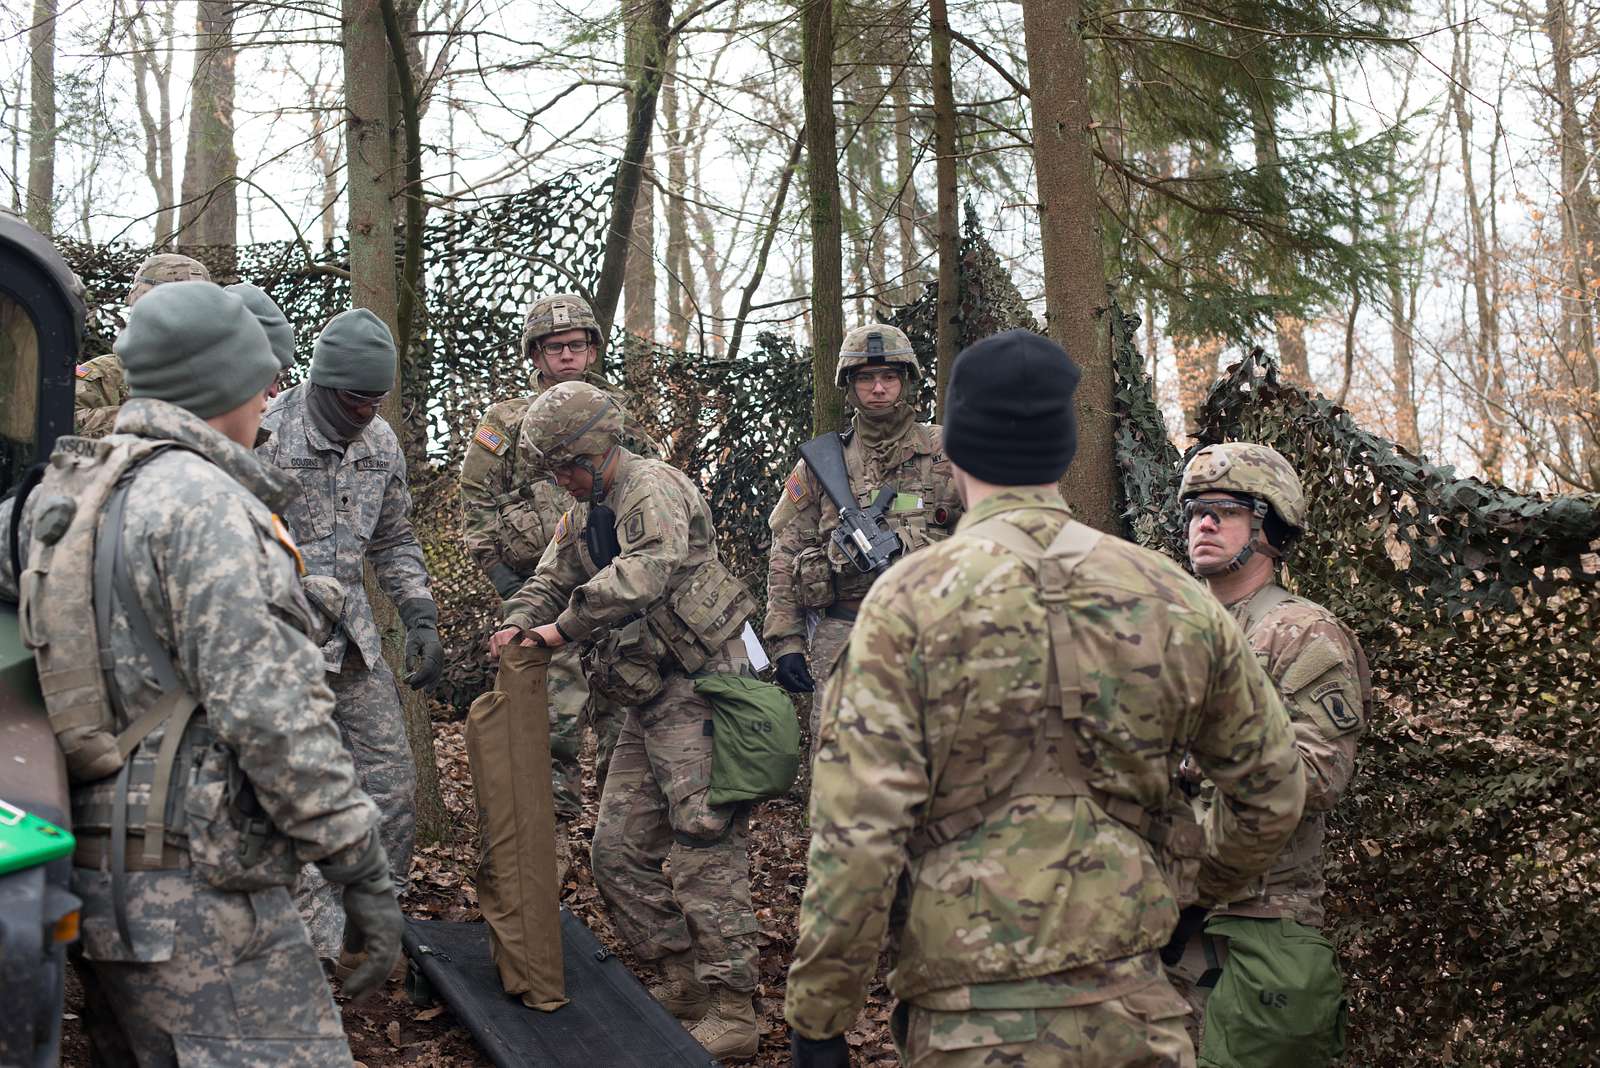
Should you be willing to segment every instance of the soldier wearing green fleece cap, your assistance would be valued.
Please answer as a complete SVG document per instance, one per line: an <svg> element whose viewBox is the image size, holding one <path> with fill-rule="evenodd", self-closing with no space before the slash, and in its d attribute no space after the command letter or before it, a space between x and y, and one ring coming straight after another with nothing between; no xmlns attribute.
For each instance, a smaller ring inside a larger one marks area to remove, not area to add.
<svg viewBox="0 0 1600 1068"><path fill-rule="evenodd" d="M254 316L266 334L272 351L279 364L279 373L268 390L269 398L276 397L283 387L285 374L294 366L294 331L284 312L262 288L247 282L241 282L226 287L227 291L239 297Z"/></svg>
<svg viewBox="0 0 1600 1068"><path fill-rule="evenodd" d="M263 422L272 437L257 449L262 458L299 481L303 490L283 515L301 548L308 574L332 576L347 591L342 618L323 650L328 679L337 699L335 717L352 750L362 782L382 813L381 835L401 885L408 871L415 835L415 772L394 677L382 658L382 641L363 582L363 562L371 562L380 586L397 607L407 630L407 684L421 690L436 681L444 661L421 545L412 529L405 460L396 435L377 411L396 380L397 353L385 323L368 309L353 309L332 318L315 340L309 380L280 393ZM339 959L341 915L333 889L307 871L298 900L321 956Z"/></svg>

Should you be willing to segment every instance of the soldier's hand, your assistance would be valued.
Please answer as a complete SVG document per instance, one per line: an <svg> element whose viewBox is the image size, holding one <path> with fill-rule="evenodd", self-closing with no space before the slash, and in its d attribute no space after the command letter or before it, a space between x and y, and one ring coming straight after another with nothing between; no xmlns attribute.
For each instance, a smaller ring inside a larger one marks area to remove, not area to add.
<svg viewBox="0 0 1600 1068"><path fill-rule="evenodd" d="M406 666L408 671L404 681L415 690L425 690L438 680L444 664L444 651L437 631L431 628L419 628L408 632L406 646Z"/></svg>
<svg viewBox="0 0 1600 1068"><path fill-rule="evenodd" d="M523 578L505 564L497 563L489 567L487 574L502 600L508 598L517 592L523 584Z"/></svg>
<svg viewBox="0 0 1600 1068"><path fill-rule="evenodd" d="M794 1068L849 1068L851 1062L848 1044L843 1035L819 1040L808 1039L791 1031L791 1063Z"/></svg>
<svg viewBox="0 0 1600 1068"><path fill-rule="evenodd" d="M566 639L556 624L552 623L535 628L530 634L532 641L523 644L537 644L554 649L566 644Z"/></svg>
<svg viewBox="0 0 1600 1068"><path fill-rule="evenodd" d="M1159 954L1163 964L1170 968L1176 966L1183 956L1187 945L1194 936L1203 930L1208 914L1208 909L1200 905L1190 905L1183 908L1176 926L1166 945L1161 949Z"/></svg>
<svg viewBox="0 0 1600 1068"><path fill-rule="evenodd" d="M365 952L366 957L342 984L342 992L352 999L359 999L382 984L400 957L405 920L398 906L387 855L373 831L355 859L342 862L330 859L317 864L327 881L344 885L343 901L346 918L346 949Z"/></svg>
<svg viewBox="0 0 1600 1068"><path fill-rule="evenodd" d="M798 652L785 654L779 657L776 663L775 679L781 687L791 693L812 693L815 689L815 681L809 671L804 654Z"/></svg>
<svg viewBox="0 0 1600 1068"><path fill-rule="evenodd" d="M510 626L497 631L492 634L489 645L489 651L491 658L498 659L503 649L519 639L523 639L521 644L528 645L532 643L524 638L524 632L520 627Z"/></svg>

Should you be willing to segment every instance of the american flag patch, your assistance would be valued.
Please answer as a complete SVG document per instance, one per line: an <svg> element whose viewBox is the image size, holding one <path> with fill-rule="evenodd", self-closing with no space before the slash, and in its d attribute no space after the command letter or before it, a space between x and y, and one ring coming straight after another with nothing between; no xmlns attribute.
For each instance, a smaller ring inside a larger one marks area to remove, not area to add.
<svg viewBox="0 0 1600 1068"><path fill-rule="evenodd" d="M87 365L81 363L76 365L76 377L81 379L87 377L89 373L89 369Z"/></svg>
<svg viewBox="0 0 1600 1068"><path fill-rule="evenodd" d="M559 519L554 532L553 539L557 545L561 545L565 544L570 528L570 519L571 513L570 510L563 513Z"/></svg>
<svg viewBox="0 0 1600 1068"><path fill-rule="evenodd" d="M487 424L481 424L473 437L475 442L497 456L501 455L506 451L508 444L505 435Z"/></svg>
<svg viewBox="0 0 1600 1068"><path fill-rule="evenodd" d="M789 475L785 485L785 492L794 504L802 504L806 499L808 491L797 472Z"/></svg>

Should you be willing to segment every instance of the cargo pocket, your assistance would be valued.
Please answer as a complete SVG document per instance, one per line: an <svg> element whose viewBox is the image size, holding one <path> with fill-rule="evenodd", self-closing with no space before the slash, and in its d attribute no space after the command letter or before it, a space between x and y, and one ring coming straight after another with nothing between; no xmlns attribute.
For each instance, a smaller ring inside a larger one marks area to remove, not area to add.
<svg viewBox="0 0 1600 1068"><path fill-rule="evenodd" d="M823 609L833 604L836 598L833 581L833 567L829 561L826 546L814 545L801 550L794 558L792 573L792 585L796 602L802 608Z"/></svg>
<svg viewBox="0 0 1600 1068"><path fill-rule="evenodd" d="M909 1039L914 1055L922 1049L940 1052L981 1049L1012 1044L1032 1043L1037 1037L1038 1031L1035 1009L1025 1009L950 1011L934 1011L913 1009Z"/></svg>
<svg viewBox="0 0 1600 1068"><path fill-rule="evenodd" d="M183 799L191 861L197 874L213 889L232 892L244 892L293 884L299 867L289 840L274 829L262 814L265 829L247 838L229 784L233 755L219 743L198 752Z"/></svg>
<svg viewBox="0 0 1600 1068"><path fill-rule="evenodd" d="M248 937L233 950L230 962L226 950L219 947L233 1000L238 1035L247 1039L303 1042L321 1040L337 1041L341 1033L324 974L286 888L274 887L237 897L238 907L248 908L254 920Z"/></svg>

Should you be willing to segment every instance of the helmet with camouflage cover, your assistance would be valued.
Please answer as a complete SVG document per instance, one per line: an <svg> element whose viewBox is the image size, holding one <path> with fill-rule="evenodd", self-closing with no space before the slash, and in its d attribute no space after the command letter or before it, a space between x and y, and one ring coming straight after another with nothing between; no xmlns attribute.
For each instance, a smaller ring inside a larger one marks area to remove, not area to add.
<svg viewBox="0 0 1600 1068"><path fill-rule="evenodd" d="M587 301L577 294L562 293L541 297L531 304L526 314L521 335L521 347L523 355L530 355L535 342L549 335L573 329L583 329L587 331L598 355L604 341L599 323Z"/></svg>
<svg viewBox="0 0 1600 1068"><path fill-rule="evenodd" d="M837 364L836 383L840 389L847 388L849 373L861 367L900 364L905 366L907 377L913 380L920 378L920 366L908 337L901 330L886 324L870 323L856 327L847 333L841 345Z"/></svg>
<svg viewBox="0 0 1600 1068"><path fill-rule="evenodd" d="M1231 442L1205 446L1192 457L1184 469L1179 492L1180 500L1186 502L1204 492L1220 492L1248 496L1254 503L1251 540L1221 571L1236 571L1257 549L1274 558L1282 556L1281 550L1262 534L1270 514L1288 530L1286 538L1292 538L1304 531L1308 519L1302 483L1291 464L1276 450L1257 443Z"/></svg>
<svg viewBox="0 0 1600 1068"><path fill-rule="evenodd" d="M207 267L191 257L173 253L157 253L146 258L135 271L133 282L126 300L126 305L131 308L135 302L159 285L167 283L194 280L210 281L211 277Z"/></svg>
<svg viewBox="0 0 1600 1068"><path fill-rule="evenodd" d="M533 469L547 471L562 465L583 462L581 458L604 455L619 443L623 427L623 414L617 402L602 390L583 381L556 384L539 395L525 412L520 427L520 447Z"/></svg>

